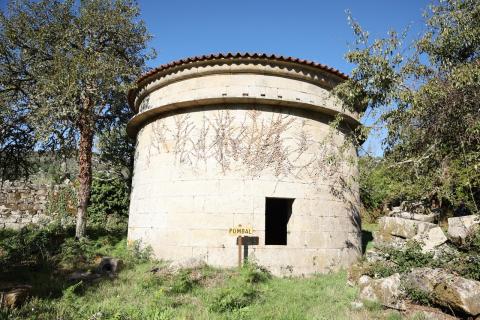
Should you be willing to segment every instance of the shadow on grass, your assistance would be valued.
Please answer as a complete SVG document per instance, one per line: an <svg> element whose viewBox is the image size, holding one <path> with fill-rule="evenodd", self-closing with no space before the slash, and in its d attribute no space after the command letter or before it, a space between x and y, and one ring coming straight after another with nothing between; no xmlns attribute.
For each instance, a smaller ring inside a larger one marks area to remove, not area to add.
<svg viewBox="0 0 480 320"><path fill-rule="evenodd" d="M362 253L365 254L366 250L370 243L372 243L373 239L373 235L371 231L366 230L362 230Z"/></svg>
<svg viewBox="0 0 480 320"><path fill-rule="evenodd" d="M22 285L27 285L31 286L30 296L41 298L59 298L65 289L77 283L81 280L72 280L68 277L75 271L82 271L94 270L96 266L94 258L104 245L112 247L126 237L126 230L107 229L96 226L90 226L87 230L88 241L78 245L71 246L79 242L74 241L74 231L72 227L63 228L59 227L48 231L38 230L32 227L17 231L0 232L0 245L3 245L4 255L0 262L0 291ZM112 280L108 277L102 276L92 281L84 281L75 292L80 293L86 288L96 285L100 282ZM65 268L61 260L67 260L72 266Z"/></svg>

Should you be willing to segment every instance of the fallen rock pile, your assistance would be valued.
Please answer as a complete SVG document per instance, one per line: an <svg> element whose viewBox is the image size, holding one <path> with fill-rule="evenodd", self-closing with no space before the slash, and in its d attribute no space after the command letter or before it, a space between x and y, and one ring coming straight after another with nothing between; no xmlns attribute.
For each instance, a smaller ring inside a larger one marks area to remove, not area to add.
<svg viewBox="0 0 480 320"><path fill-rule="evenodd" d="M396 273L387 277L381 277L376 274L362 275L362 265L357 265L350 271L350 281L356 282L360 289L360 298L364 300L374 300L389 308L405 311L409 302L408 293L415 292L428 298L431 303L445 309L470 317L480 317L480 281L465 278L440 268L412 268L402 273ZM379 264L387 267L393 264L384 253L385 247L403 251L408 243L415 241L421 246L421 252L428 254L434 259L446 252L453 256L458 252L455 248L455 244L462 244L473 231L480 227L480 217L476 215L448 218L448 230L446 234L438 224L438 214L419 210L410 212L401 207L391 209L390 215L379 218L379 230L373 234L374 240L374 248L368 250L365 254L366 264Z"/></svg>

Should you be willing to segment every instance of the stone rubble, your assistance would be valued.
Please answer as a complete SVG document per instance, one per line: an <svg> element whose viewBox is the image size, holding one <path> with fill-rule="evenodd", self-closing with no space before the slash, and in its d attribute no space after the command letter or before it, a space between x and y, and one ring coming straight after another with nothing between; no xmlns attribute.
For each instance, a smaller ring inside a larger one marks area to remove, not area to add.
<svg viewBox="0 0 480 320"><path fill-rule="evenodd" d="M384 234L388 234L394 236L410 239L419 234L426 233L431 229L437 227L437 225L433 223L425 222L397 217L390 217L384 216L379 219L379 232Z"/></svg>
<svg viewBox="0 0 480 320"><path fill-rule="evenodd" d="M387 307L405 311L406 303L405 299L406 295L405 288L417 290L429 296L435 304L462 314L480 318L480 282L453 274L443 269L421 268L415 268L402 274L397 273L391 276L383 278L373 278L361 273L362 268L360 264L355 268L355 277L350 277L351 272L349 272L349 280L357 283L360 288L360 299L375 300ZM437 223L439 214L429 212L421 206L415 206L416 210L405 211L409 208L405 203L398 207L393 207L389 214L379 219L379 230L373 233L375 247L365 252L365 260L370 263L390 263L386 254L382 252L382 248L388 247L401 250L410 241L417 241L421 246L423 252L433 253L434 259L439 258L454 259L461 254L452 243L463 244L470 233L480 227L480 217L476 215L448 218L448 231L447 235ZM454 317L441 313L441 309L433 309L437 311L423 310L422 315L427 319L450 319Z"/></svg>
<svg viewBox="0 0 480 320"><path fill-rule="evenodd" d="M45 225L53 220L55 213L50 214L47 207L49 197L55 197L63 186L57 185L40 185L18 181L0 181L0 229L13 229L17 230L30 224L38 224ZM72 204L72 214L75 209L75 204Z"/></svg>
<svg viewBox="0 0 480 320"><path fill-rule="evenodd" d="M442 269L423 268L414 269L406 275L406 284L410 287L421 291L431 296L434 301L442 306L467 313L467 314L475 316L480 314L480 282L453 275Z"/></svg>
<svg viewBox="0 0 480 320"><path fill-rule="evenodd" d="M404 302L401 298L404 293L401 287L400 273L396 273L388 277L380 279L372 279L371 277L364 275L359 279L360 293L360 298L365 300L376 301L380 302L382 305L399 310L405 310L405 306Z"/></svg>
<svg viewBox="0 0 480 320"><path fill-rule="evenodd" d="M480 216L476 215L471 215L467 216L448 218L448 229L447 233L450 239L453 241L460 243L464 242L466 238L475 228L480 227Z"/></svg>

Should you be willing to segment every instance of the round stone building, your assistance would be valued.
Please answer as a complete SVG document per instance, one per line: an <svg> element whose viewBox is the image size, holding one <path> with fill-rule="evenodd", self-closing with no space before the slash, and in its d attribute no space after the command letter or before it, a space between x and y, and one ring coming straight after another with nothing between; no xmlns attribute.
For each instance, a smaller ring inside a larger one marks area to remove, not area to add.
<svg viewBox="0 0 480 320"><path fill-rule="evenodd" d="M184 59L156 68L140 78L135 89L129 91L129 102L136 114L128 124L128 134L137 138L129 220L128 240L151 246L157 258L181 263L201 259L212 266L230 267L238 265L238 249L233 231L240 226L259 239L259 244L248 246L248 257L278 275L303 275L339 269L353 263L361 253L360 222L358 212L357 157L355 148L346 142L346 137L358 124L358 113L345 111L338 100L330 94L331 89L346 79L346 75L325 65L288 57L260 54L220 54ZM337 126L329 125L339 114L341 118Z"/></svg>

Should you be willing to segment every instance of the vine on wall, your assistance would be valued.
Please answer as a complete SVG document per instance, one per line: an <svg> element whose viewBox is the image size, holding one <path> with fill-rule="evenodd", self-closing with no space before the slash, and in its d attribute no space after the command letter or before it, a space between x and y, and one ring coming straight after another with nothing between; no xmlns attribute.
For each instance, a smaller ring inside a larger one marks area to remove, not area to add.
<svg viewBox="0 0 480 320"><path fill-rule="evenodd" d="M293 177L315 183L324 183L327 178L338 188L345 189L346 185L342 172L350 169L353 163L351 155L351 145L334 143L335 136L340 134L336 128L332 127L326 136L320 141L316 140L307 130L307 121L303 119L287 114L261 111L253 109L240 114L230 110L216 110L213 117L209 117L204 113L200 121L192 119L192 114L181 114L158 120L152 124L152 143L148 149L147 162L153 152L160 153L173 153L175 162L180 165L188 166L198 171L207 170L207 162L213 158L222 174L232 170L242 170L245 175L253 177L258 176L268 170L278 177Z"/></svg>

